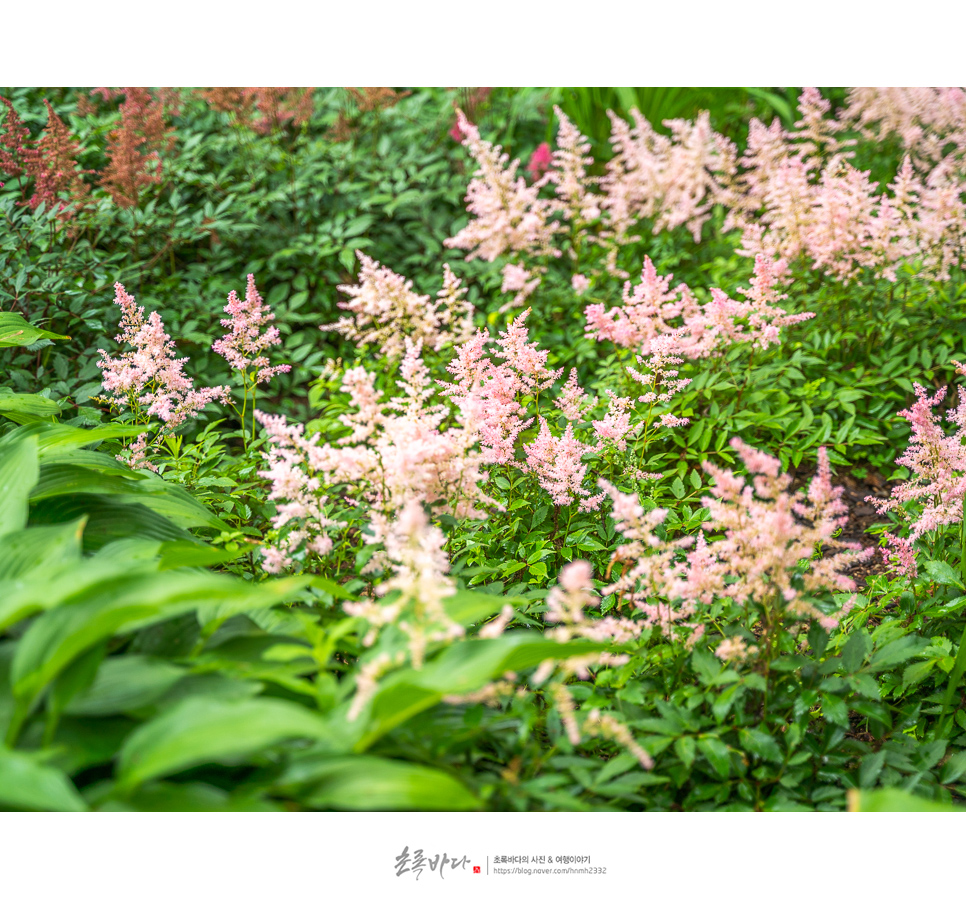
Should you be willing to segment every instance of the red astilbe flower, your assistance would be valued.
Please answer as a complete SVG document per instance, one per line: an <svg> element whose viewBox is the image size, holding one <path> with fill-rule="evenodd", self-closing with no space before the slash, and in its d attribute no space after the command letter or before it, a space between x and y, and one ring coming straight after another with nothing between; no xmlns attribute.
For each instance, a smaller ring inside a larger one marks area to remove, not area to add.
<svg viewBox="0 0 966 920"><path fill-rule="evenodd" d="M44 103L49 114L46 131L33 150L25 151L24 159L26 172L35 180L35 191L28 203L30 207L36 207L41 203L64 210L79 208L84 204L90 194L90 186L81 178L77 161L82 151L69 129L54 111L49 102L45 98ZM68 196L69 202L61 200L64 193Z"/></svg>
<svg viewBox="0 0 966 920"><path fill-rule="evenodd" d="M3 132L0 136L0 169L12 178L17 178L24 174L24 158L30 139L30 134L10 100L0 95L0 101L5 105L5 113L2 125Z"/></svg>
<svg viewBox="0 0 966 920"><path fill-rule="evenodd" d="M165 118L165 106L162 98L155 98L148 89L141 87L124 87L125 98L119 107L120 119L108 135L108 165L101 176L100 185L108 191L116 205L123 208L132 208L137 206L142 188L161 183L162 176L162 154L173 146L174 135Z"/></svg>
<svg viewBox="0 0 966 920"><path fill-rule="evenodd" d="M550 147L547 142L542 142L534 151L527 165L526 170L533 182L538 180L551 168L552 158Z"/></svg>
<svg viewBox="0 0 966 920"><path fill-rule="evenodd" d="M81 152L68 127L54 111L47 99L43 100L48 112L47 126L43 135L35 142L30 140L29 133L9 100L0 96L7 109L4 121L4 133L0 138L0 169L15 177L25 176L34 182L34 193L24 204L31 208L44 204L49 208L57 208L64 217L82 207L89 195L90 187L83 180L77 162Z"/></svg>
<svg viewBox="0 0 966 920"><path fill-rule="evenodd" d="M213 87L199 91L199 95L215 110L231 114L239 123L248 126L257 133L265 135L280 131L288 121L297 127L307 122L314 112L314 87Z"/></svg>

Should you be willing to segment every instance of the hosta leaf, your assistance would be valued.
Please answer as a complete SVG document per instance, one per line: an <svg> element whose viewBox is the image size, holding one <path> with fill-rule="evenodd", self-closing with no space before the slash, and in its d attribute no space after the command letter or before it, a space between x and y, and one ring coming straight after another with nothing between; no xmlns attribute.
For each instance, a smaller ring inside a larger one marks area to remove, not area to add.
<svg viewBox="0 0 966 920"><path fill-rule="evenodd" d="M315 756L304 759L285 772L276 785L283 788L296 784L306 788L293 794L297 800L313 808L377 811L394 810L429 811L459 811L480 809L481 803L461 782L443 771L424 766L365 755L329 758Z"/></svg>
<svg viewBox="0 0 966 920"><path fill-rule="evenodd" d="M47 572L80 559L83 529L85 522L83 518L78 521L62 525L34 527L9 533L0 538L0 587L5 579L18 578L35 569L42 568Z"/></svg>
<svg viewBox="0 0 966 920"><path fill-rule="evenodd" d="M59 404L48 398L37 394L21 394L15 393L8 387L0 387L0 414L18 423L29 423L35 421L39 418L47 418L60 414L62 410Z"/></svg>
<svg viewBox="0 0 966 920"><path fill-rule="evenodd" d="M40 764L27 754L0 748L0 805L7 809L20 809L46 811L83 811L88 808L74 786L63 772L52 767Z"/></svg>
<svg viewBox="0 0 966 920"><path fill-rule="evenodd" d="M0 535L18 531L25 527L28 515L28 496L38 478L39 468L36 439L28 439L18 444L4 446L0 451Z"/></svg>
<svg viewBox="0 0 966 920"><path fill-rule="evenodd" d="M168 571L117 575L109 581L97 583L62 605L46 611L34 621L19 643L11 674L15 696L30 701L76 657L98 642L116 635L122 635L192 610L202 603L221 602L256 608L272 603L287 589L291 590L293 579L266 583L267 590L227 576L203 572Z"/></svg>
<svg viewBox="0 0 966 920"><path fill-rule="evenodd" d="M101 717L129 712L154 702L167 692L187 674L187 670L165 660L139 655L128 655L106 659L101 665L93 683L84 693L77 696L66 707L65 711L68 715Z"/></svg>
<svg viewBox="0 0 966 920"><path fill-rule="evenodd" d="M242 762L258 752L292 738L326 738L329 732L324 720L305 707L285 701L261 698L231 701L194 697L184 701L139 728L127 739L120 752L118 778L122 787L135 787L150 779L171 775L193 766L208 763L232 764Z"/></svg>

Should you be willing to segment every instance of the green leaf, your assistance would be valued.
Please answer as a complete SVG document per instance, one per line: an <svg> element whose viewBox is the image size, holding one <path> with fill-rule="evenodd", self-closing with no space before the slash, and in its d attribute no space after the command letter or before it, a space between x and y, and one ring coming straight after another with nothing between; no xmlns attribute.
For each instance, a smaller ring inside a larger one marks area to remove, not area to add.
<svg viewBox="0 0 966 920"><path fill-rule="evenodd" d="M288 739L303 738L325 739L330 735L325 721L313 712L299 705L282 700L260 698L232 701L195 697L185 700L133 732L120 750L118 780L121 787L132 788L150 779L162 777L205 763L234 764L244 762L254 754Z"/></svg>
<svg viewBox="0 0 966 920"><path fill-rule="evenodd" d="M924 565L926 571L934 583L962 588L964 588L963 584L955 570L947 563L936 560L927 560Z"/></svg>
<svg viewBox="0 0 966 920"><path fill-rule="evenodd" d="M0 452L0 535L6 534L24 529L28 516L28 496L39 476L38 449L36 438L32 438L15 445L4 447Z"/></svg>
<svg viewBox="0 0 966 920"><path fill-rule="evenodd" d="M853 673L861 667L864 660L872 648L872 641L866 629L856 629L851 635L843 648L841 657L844 673Z"/></svg>
<svg viewBox="0 0 966 920"><path fill-rule="evenodd" d="M730 774L731 768L730 750L727 744L717 738L711 737L698 738L697 745L699 750L708 761L715 772L721 779L727 779Z"/></svg>
<svg viewBox="0 0 966 920"><path fill-rule="evenodd" d="M849 791L849 810L853 812L962 812L966 810L943 803L935 802L915 796L896 788L884 788L871 791L854 789Z"/></svg>
<svg viewBox="0 0 966 920"><path fill-rule="evenodd" d="M481 803L463 784L449 774L434 768L372 756L329 757L314 755L300 760L283 773L276 785L283 789L294 786L304 787L304 791L295 791L294 798L311 808L371 811L403 810L412 811L463 811L481 809Z"/></svg>
<svg viewBox="0 0 966 920"><path fill-rule="evenodd" d="M46 397L35 394L21 394L15 393L8 387L0 387L0 414L18 423L27 423L35 421L39 418L47 418L60 414L62 410L59 404Z"/></svg>
<svg viewBox="0 0 966 920"><path fill-rule="evenodd" d="M0 803L10 809L22 809L44 811L85 811L88 807L65 774L55 768L37 763L33 758L24 753L0 748Z"/></svg>
<svg viewBox="0 0 966 920"><path fill-rule="evenodd" d="M272 605L279 597L278 590L288 582L290 590L297 580L285 580L253 586L225 575L187 571L149 573L134 571L120 575L115 571L113 577L97 582L62 604L46 611L33 622L19 643L12 667L11 678L15 696L29 702L76 657L97 643L115 635L122 635L192 610L204 603L238 603L251 609Z"/></svg>
<svg viewBox="0 0 966 920"><path fill-rule="evenodd" d="M162 659L139 655L127 655L106 659L101 665L92 684L84 693L77 696L69 703L65 710L68 715L101 717L131 712L154 702L165 694L188 673L185 669Z"/></svg>
<svg viewBox="0 0 966 920"><path fill-rule="evenodd" d="M69 340L68 336L57 334L32 326L21 314L13 312L0 312L0 348L30 345L40 339Z"/></svg>

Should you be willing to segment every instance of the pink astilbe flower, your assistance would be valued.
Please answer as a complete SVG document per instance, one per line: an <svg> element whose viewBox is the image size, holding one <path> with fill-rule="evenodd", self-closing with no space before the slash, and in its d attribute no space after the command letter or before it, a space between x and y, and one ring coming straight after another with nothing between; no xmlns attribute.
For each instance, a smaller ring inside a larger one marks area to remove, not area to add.
<svg viewBox="0 0 966 920"><path fill-rule="evenodd" d="M591 422L598 440L597 449L601 450L611 445L621 451L626 450L626 438L638 427L631 422L631 414L633 400L629 397L619 397L608 389L607 394L610 398L607 412L603 420Z"/></svg>
<svg viewBox="0 0 966 920"><path fill-rule="evenodd" d="M966 92L960 87L859 87L848 90L847 106L840 116L841 122L859 131L868 139L882 141L895 135L916 160L929 165L937 163L947 155L949 145L953 145L957 158L966 153Z"/></svg>
<svg viewBox="0 0 966 920"><path fill-rule="evenodd" d="M430 297L415 292L411 281L394 272L357 250L361 266L358 285L340 285L338 289L351 297L338 305L348 313L335 322L319 327L323 331L335 331L359 346L371 344L379 348L387 358L398 358L404 353L406 339L423 342L423 346L437 351L450 343L463 340L472 328L472 305L460 299L465 290L446 265L444 272L444 286L435 304Z"/></svg>
<svg viewBox="0 0 966 920"><path fill-rule="evenodd" d="M296 451L287 453L274 449L268 456L269 470L260 474L275 481L277 467L286 482L295 478L305 493L276 529L294 525L294 538L282 532L277 543L279 565L295 565L295 551L319 537L328 551L323 537L333 525L327 503L365 504L371 510L372 540L380 543L386 535L384 527L393 520L396 512L414 501L459 518L484 518L484 506L496 504L480 490L486 478L477 446L479 435L472 399L458 419L450 419L451 407L433 402L436 396L417 345L408 341L406 354L399 367L401 395L386 400L374 386L375 374L356 368L345 373L342 390L350 395L351 410L339 418L351 432L337 443L320 443L319 433L305 439L300 426L287 426L284 419L256 413L256 417L265 427L273 444Z"/></svg>
<svg viewBox="0 0 966 920"><path fill-rule="evenodd" d="M947 435L932 410L942 402L946 394L946 387L941 388L930 398L923 387L917 383L915 389L917 400L911 408L900 411L899 415L908 421L912 429L908 447L896 462L912 471L911 479L896 485L889 499L869 498L881 513L894 511L907 518L912 517L903 507L906 502L914 502L923 506L911 521L909 540L905 541L891 536L889 542L895 558L894 563L898 570L907 573L915 572L914 542L926 534L948 525L960 523L963 518L963 502L966 491L966 449L962 442L966 433L966 388L958 387L959 405L947 413L947 419L956 426L953 435Z"/></svg>
<svg viewBox="0 0 966 920"><path fill-rule="evenodd" d="M584 274L577 273L572 276L571 283L573 288L576 293L581 294L585 293L590 286L590 281Z"/></svg>
<svg viewBox="0 0 966 920"><path fill-rule="evenodd" d="M216 400L226 404L231 400L227 387L210 387L195 389L192 379L182 372L187 359L175 357L175 346L165 331L160 315L153 311L146 321L143 310L119 283L115 283L115 302L122 310L121 331L115 338L119 343L132 349L114 358L101 348L102 359L96 364L103 372L103 387L111 395L106 401L120 411L130 409L141 422L155 416L163 422L163 433L169 433L187 420L196 416L207 405Z"/></svg>
<svg viewBox="0 0 966 920"><path fill-rule="evenodd" d="M597 402L597 398L590 398L579 384L576 368L572 368L567 381L561 389L559 397L553 403L561 412L568 421L575 422L583 418L585 412L593 408Z"/></svg>
<svg viewBox="0 0 966 920"><path fill-rule="evenodd" d="M449 247L470 250L467 259L480 258L491 262L503 254L561 255L551 241L560 225L550 219L555 203L539 198L539 192L548 179L546 175L530 186L517 174L519 160L508 163L509 157L499 147L481 139L478 129L468 121L462 111L457 110L457 123L463 135L462 142L477 162L477 170L469 184L466 197L469 212L475 216L466 227L444 243Z"/></svg>
<svg viewBox="0 0 966 920"><path fill-rule="evenodd" d="M725 182L736 169L736 149L731 141L711 130L708 112L701 113L695 121L671 120L663 123L672 131L670 137L657 133L637 109L632 109L633 128L612 112L608 112L612 126L611 143L616 155L607 165L601 186L605 193L603 204L607 224L617 243L634 239L627 232L641 218L652 219L654 233L685 225L697 242L714 203L723 199Z"/></svg>
<svg viewBox="0 0 966 920"><path fill-rule="evenodd" d="M562 370L553 371L546 367L549 351L538 349L528 341L527 310L510 323L505 331L499 333L497 343L490 344L489 330L480 330L470 341L456 349L458 355L447 367L452 382L439 381L443 391L466 414L475 418L485 463L510 463L514 461L517 440L521 432L531 424L521 400L551 387L562 374Z"/></svg>
<svg viewBox="0 0 966 920"><path fill-rule="evenodd" d="M787 266L783 260L775 262L758 255L749 289L737 289L747 298L743 301L735 300L719 289L711 289L712 299L706 304L699 304L687 285L681 284L671 290L670 285L673 275L659 276L649 257L645 257L640 284L633 288L625 282L622 305L608 309L601 303L585 308L587 337L614 343L646 354L663 349L692 359L709 356L733 344L750 343L753 348L765 348L779 340L781 329L813 317L812 313L788 314L775 304L787 296L776 291Z"/></svg>
<svg viewBox="0 0 966 920"><path fill-rule="evenodd" d="M549 178L555 189L560 208L566 220L578 226L590 224L600 218L603 197L590 190L591 181L586 169L593 166L593 158L588 155L592 146L559 107L555 106L554 111L558 119L559 125Z"/></svg>
<svg viewBox="0 0 966 920"><path fill-rule="evenodd" d="M391 575L376 587L376 593L380 598L399 591L392 601L378 603L367 600L343 605L347 615L361 617L369 622L371 628L363 640L363 645L372 646L383 627L394 623L407 635L411 663L416 670L422 667L428 643L439 641L450 642L465 635L464 627L449 619L442 602L456 592L455 584L448 575L449 561L444 549L446 536L437 528L431 526L419 502L409 501L392 521L382 521L377 528Z"/></svg>
<svg viewBox="0 0 966 920"><path fill-rule="evenodd" d="M500 313L523 306L529 296L540 284L542 279L540 273L529 270L522 264L507 263L502 270L503 281L500 292L507 293L515 292L514 299L500 307Z"/></svg>
<svg viewBox="0 0 966 920"><path fill-rule="evenodd" d="M275 314L265 307L255 284L254 275L248 274L245 301L240 301L235 291L230 291L225 312L229 314L229 318L220 320L222 325L230 330L227 335L213 343L212 349L226 359L233 368L245 374L251 369L257 383L266 382L274 376L291 370L291 365L270 366L268 357L261 353L271 346L281 344L278 329L271 324L263 332L263 327L275 320Z"/></svg>
<svg viewBox="0 0 966 920"><path fill-rule="evenodd" d="M727 663L740 663L757 651L757 647L753 645L749 647L741 636L734 636L725 639L720 642L714 652L715 656Z"/></svg>
<svg viewBox="0 0 966 920"><path fill-rule="evenodd" d="M774 631L785 615L797 620L813 618L830 629L838 620L820 611L812 602L811 594L832 591L852 591L855 583L843 573L843 569L870 556L872 549L861 551L859 544L842 541L833 535L847 522L847 507L841 499L842 487L833 487L826 450L820 449L818 469L805 497L790 495L791 476L781 473L777 459L753 449L736 438L730 441L753 478L749 485L743 477L705 462L704 469L715 479L709 496L701 499L710 516L701 526L708 533L724 533L710 544L703 535L666 542L656 538L653 528L663 518L654 512L646 517L634 499L606 488L615 500L614 517L631 542L614 553L614 563L631 564L610 589L632 600L650 624L660 625L670 636L672 623L689 619L694 627L702 607L724 597L743 607L752 601L765 608L765 629ZM841 551L812 559L818 547ZM678 550L689 548L683 560L673 558ZM793 584L793 577L802 579L801 588ZM810 563L803 572L800 563Z"/></svg>
<svg viewBox="0 0 966 920"><path fill-rule="evenodd" d="M585 498L591 494L582 484L588 470L586 464L582 463L582 457L591 449L574 436L572 423L568 424L565 434L557 438L551 434L546 419L540 417L540 434L531 442L523 445L529 469L536 474L539 483L552 497L554 504L562 506L570 505L576 499Z"/></svg>
<svg viewBox="0 0 966 920"><path fill-rule="evenodd" d="M306 438L302 424L288 425L283 417L256 412L256 418L264 427L270 443L269 453L263 456L269 468L257 474L272 483L269 498L277 505L271 524L280 534L275 543L263 549L263 568L270 573L278 573L296 564L296 555L325 557L333 547L331 533L344 525L328 516L327 509L330 500L313 468L313 460L318 448L319 434Z"/></svg>

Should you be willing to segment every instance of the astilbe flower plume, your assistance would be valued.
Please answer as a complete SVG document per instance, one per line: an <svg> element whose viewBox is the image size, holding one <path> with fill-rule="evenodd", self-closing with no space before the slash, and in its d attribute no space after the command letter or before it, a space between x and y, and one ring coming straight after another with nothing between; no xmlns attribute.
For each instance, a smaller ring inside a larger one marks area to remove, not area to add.
<svg viewBox="0 0 966 920"><path fill-rule="evenodd" d="M120 411L131 410L139 422L146 422L153 416L163 423L159 437L171 432L187 420L194 417L207 405L216 400L226 405L231 398L227 387L209 387L195 389L193 380L184 374L183 367L188 359L176 357L175 346L164 329L160 314L153 312L145 319L143 310L121 284L117 282L115 303L121 307L120 333L115 337L117 342L130 348L115 358L100 348L101 359L96 365L102 370L104 390L111 395L105 401ZM146 442L142 440L136 446L136 457L144 458Z"/></svg>
<svg viewBox="0 0 966 920"><path fill-rule="evenodd" d="M415 501L439 513L447 513L459 518L485 518L483 508L494 503L480 489L486 477L477 445L478 436L472 403L457 419L450 419L451 407L431 401L436 397L417 345L410 342L399 370L402 395L386 400L375 387L375 374L356 367L344 374L342 391L349 394L352 409L339 419L350 431L339 443L321 443L318 432L306 438L301 426L289 426L284 418L255 412L274 446L266 458L268 469L259 475L298 487L286 517L275 525L280 535L265 556L271 572L298 564L298 553L307 547L319 557L330 551L334 509L361 504L370 511L371 540L381 544L397 511Z"/></svg>
<svg viewBox="0 0 966 920"><path fill-rule="evenodd" d="M576 560L562 568L557 583L548 593L546 620L553 625L544 635L561 643L579 639L623 645L638 638L642 630L641 623L621 617L588 617L583 613L586 607L599 605L600 601L593 592L592 567L586 560ZM579 745L584 734L591 736L604 734L634 754L645 769L650 769L654 763L637 743L626 726L609 713L602 718L598 710L593 710L579 721L576 701L565 682L573 676L585 680L590 679L590 667L619 666L629 660L627 655L603 651L543 662L531 678L531 684L538 685L553 677L546 690L572 745Z"/></svg>
<svg viewBox="0 0 966 920"><path fill-rule="evenodd" d="M755 348L762 349L778 342L782 328L814 317L813 313L788 314L775 304L787 296L776 291L787 265L783 260L775 262L761 256L756 257L754 272L748 289L738 289L738 293L746 296L744 301L735 300L719 289L711 289L712 299L706 304L699 304L686 284L680 284L672 290L669 285L674 275L659 276L649 257L645 257L640 283L632 289L629 282L625 283L622 306L608 308L603 304L590 305L585 309L587 337L633 349L641 354L648 354L659 348L693 359L709 356L732 344L749 343Z"/></svg>
<svg viewBox="0 0 966 920"><path fill-rule="evenodd" d="M701 629L701 609L717 599L727 599L743 608L752 601L765 610L766 643L774 643L776 631L788 617L794 630L799 620L816 619L823 627L832 628L838 620L817 608L811 598L817 593L854 590L854 582L843 573L847 567L867 558L872 551L834 536L847 521L847 507L841 498L842 487L833 487L827 451L820 449L818 471L804 497L788 493L793 478L780 470L779 460L751 448L736 438L730 442L751 475L750 484L745 478L706 462L703 467L714 478L711 495L701 499L709 518L701 525L706 534L723 534L710 542L703 535L667 540L656 533L666 514L661 508L645 514L634 496L623 495L607 483L601 485L614 500L613 516L619 530L629 541L614 553L612 564L623 567L619 578L606 590L632 602L650 625L658 625L670 635L674 623ZM817 549L840 551L813 559Z"/></svg>
<svg viewBox="0 0 966 920"><path fill-rule="evenodd" d="M552 243L553 234L559 229L559 223L550 220L555 204L538 196L548 179L547 174L528 187L524 178L516 176L520 161L508 162L509 158L500 147L482 139L476 126L470 124L463 113L457 109L457 123L463 137L462 142L476 161L477 169L468 186L466 198L469 212L475 216L466 227L444 243L449 247L468 250L467 259L480 258L491 262L503 254L560 255L560 251Z"/></svg>
<svg viewBox="0 0 966 920"><path fill-rule="evenodd" d="M5 132L0 138L0 169L15 177L25 175L34 182L33 194L26 203L29 208L36 208L42 203L59 211L61 217L66 217L83 207L89 197L90 187L82 178L83 172L79 169L78 160L82 151L68 127L52 108L48 100L44 100L48 115L46 130L36 142L31 142L28 132L10 101L0 96L7 109L4 124Z"/></svg>
<svg viewBox="0 0 966 920"><path fill-rule="evenodd" d="M276 315L266 307L256 287L253 274L247 276L246 300L241 301L234 290L229 293L225 312L229 314L229 318L220 320L221 325L230 330L226 335L213 343L212 349L226 359L233 368L245 374L252 373L256 383L265 383L274 376L291 370L291 366L283 364L271 366L268 357L262 353L271 346L280 344L279 330L271 324Z"/></svg>
<svg viewBox="0 0 966 920"><path fill-rule="evenodd" d="M446 538L442 531L431 525L420 503L412 499L402 507L391 521L382 521L378 527L379 541L384 547L384 558L391 575L376 587L376 595L383 597L397 590L399 594L390 602L363 601L344 605L346 614L361 617L369 622L371 628L363 640L363 646L371 646L384 626L395 623L408 636L410 659L416 669L422 666L427 645L434 641L450 641L464 635L465 629L448 617L443 606L444 599L456 593L455 584L448 575L449 563L444 547Z"/></svg>
<svg viewBox="0 0 966 920"><path fill-rule="evenodd" d="M882 513L893 511L910 522L909 538L888 535L889 547L882 552L897 572L914 575L916 569L914 543L927 534L946 526L961 523L963 519L963 502L966 495L966 446L962 443L966 435L966 388L958 387L958 405L947 412L947 420L956 426L952 434L947 435L933 411L945 398L947 388L941 387L931 398L918 382L914 387L917 399L911 408L898 412L911 425L909 445L896 462L911 471L911 478L894 486L889 499L872 497L868 499ZM908 501L920 506L916 514L910 514L904 506ZM966 374L966 366L957 363L957 370Z"/></svg>
<svg viewBox="0 0 966 920"><path fill-rule="evenodd" d="M578 226L589 224L601 217L602 196L591 191L591 180L587 171L593 164L593 158L589 156L591 145L559 107L555 105L554 109L559 124L551 170L549 174L550 182L555 188L558 205L566 220Z"/></svg>
<svg viewBox="0 0 966 920"><path fill-rule="evenodd" d="M509 324L506 330L499 333L497 343L491 344L489 330L480 330L465 344L456 348L457 355L447 367L451 381L440 381L441 389L464 413L474 418L481 445L483 463L514 463L518 437L533 421L525 419L526 413L522 400L551 387L563 372L547 368L548 351L538 349L528 341L527 310Z"/></svg>
<svg viewBox="0 0 966 920"><path fill-rule="evenodd" d="M320 327L321 331L334 331L360 346L371 344L377 346L385 356L391 359L401 357L407 339L421 342L423 346L437 351L450 343L465 341L473 330L473 305L461 298L467 292L448 265L444 265L444 283L436 301L414 292L412 282L362 253L357 252L361 265L358 285L340 285L338 289L351 297L338 305L347 313L334 322Z"/></svg>
<svg viewBox="0 0 966 920"><path fill-rule="evenodd" d="M216 111L228 113L239 123L245 125L260 134L266 135L278 131L289 121L296 127L307 122L314 111L314 87L213 87L199 91L199 95Z"/></svg>
<svg viewBox="0 0 966 920"><path fill-rule="evenodd" d="M653 220L654 233L685 225L697 241L715 203L724 197L724 184L736 169L736 151L732 142L711 130L708 112L701 113L695 121L669 120L664 123L671 131L671 137L658 133L637 109L631 109L634 128L612 112L608 112L612 127L611 142L615 155L608 163L600 185L605 194L603 204L608 228L617 243L634 238L627 235L630 228L643 217Z"/></svg>
<svg viewBox="0 0 966 920"><path fill-rule="evenodd" d="M161 183L164 152L170 150L174 142L173 129L166 123L164 99L152 95L148 89L141 87L125 87L123 91L125 97L119 108L119 120L109 133L107 151L108 165L101 176L100 185L108 191L116 205L123 208L133 208L138 204L142 188Z"/></svg>

